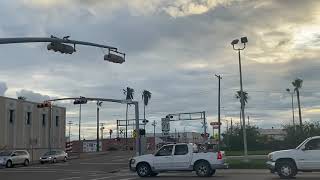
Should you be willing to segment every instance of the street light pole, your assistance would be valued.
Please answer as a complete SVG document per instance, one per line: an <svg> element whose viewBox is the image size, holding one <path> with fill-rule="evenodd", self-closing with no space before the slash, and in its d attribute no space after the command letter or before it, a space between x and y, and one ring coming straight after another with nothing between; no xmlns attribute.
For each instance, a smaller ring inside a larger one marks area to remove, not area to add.
<svg viewBox="0 0 320 180"><path fill-rule="evenodd" d="M155 134L156 126L156 121L154 120L152 124L152 125L154 128L154 150L156 150L156 132Z"/></svg>
<svg viewBox="0 0 320 180"><path fill-rule="evenodd" d="M243 125L243 132L244 150L244 155L246 160L248 155L247 148L247 141L245 120L244 107L244 97L243 88L242 75L241 60L241 56L240 51L245 49L246 45L247 41L248 43L247 37L242 37L240 42L244 44L243 48L241 48L235 49L234 45L238 43L240 41L237 39L233 40L231 44L232 44L234 50L238 51L239 67L240 80L240 84L241 102L241 113Z"/></svg>
<svg viewBox="0 0 320 180"><path fill-rule="evenodd" d="M293 126L295 126L295 122L294 109L294 90L292 93L289 88L287 89L286 89L289 94L291 95L292 103L291 102L292 106L292 116Z"/></svg>
<svg viewBox="0 0 320 180"><path fill-rule="evenodd" d="M223 78L219 75L215 75L218 79L218 122L219 126L218 131L218 151L220 151L221 139L221 125L220 110L220 80Z"/></svg>
<svg viewBox="0 0 320 180"><path fill-rule="evenodd" d="M79 133L78 133L79 135L78 140L79 138L79 142L81 142L81 105L80 103L79 112Z"/></svg>
<svg viewBox="0 0 320 180"><path fill-rule="evenodd" d="M97 147L96 151L99 152L100 148L99 145L100 147L99 132L99 107L101 107L102 103L103 102L97 101L97 142L95 143L97 143L96 147Z"/></svg>

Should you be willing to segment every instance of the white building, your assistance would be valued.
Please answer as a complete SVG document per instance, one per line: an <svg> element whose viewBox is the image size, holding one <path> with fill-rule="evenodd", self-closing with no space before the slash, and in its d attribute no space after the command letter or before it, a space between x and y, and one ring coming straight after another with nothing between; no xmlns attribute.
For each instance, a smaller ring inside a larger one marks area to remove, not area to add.
<svg viewBox="0 0 320 180"><path fill-rule="evenodd" d="M258 130L260 134L261 135L265 135L270 138L277 140L284 140L285 136L286 136L286 132L282 129L277 129L271 128L273 129L260 129Z"/></svg>
<svg viewBox="0 0 320 180"><path fill-rule="evenodd" d="M38 103L31 102L4 97L0 96L0 150L7 149L23 149L28 150L33 159L35 160L49 149L49 136L51 144L50 145L52 149L65 149L65 127L66 109L62 107L52 106L52 119L50 124L49 119L49 108L37 108ZM49 127L52 129L49 132Z"/></svg>

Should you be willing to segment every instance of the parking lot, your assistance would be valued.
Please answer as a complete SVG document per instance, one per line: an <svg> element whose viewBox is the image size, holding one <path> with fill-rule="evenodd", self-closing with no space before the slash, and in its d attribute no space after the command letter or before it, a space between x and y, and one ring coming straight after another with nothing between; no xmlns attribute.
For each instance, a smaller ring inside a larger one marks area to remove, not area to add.
<svg viewBox="0 0 320 180"><path fill-rule="evenodd" d="M0 169L0 180L30 180L28 179L36 180L70 180L74 179L87 180L105 180L103 179L122 180L147 179L190 179L190 180L199 178L194 173L188 172L183 172L163 173L158 175L160 176L153 178L141 178L128 170L128 160L130 157L130 153L111 152L108 154L100 155L89 157L82 159L74 159L64 163L63 162L54 164L35 164L27 167L19 166L12 168L8 168ZM239 180L250 179L268 180L275 179L279 179L278 176L269 173L268 170L219 170L215 176L206 179L222 179L227 180L235 179ZM299 174L296 179L314 180L319 179L320 175L319 173L305 173L303 174Z"/></svg>

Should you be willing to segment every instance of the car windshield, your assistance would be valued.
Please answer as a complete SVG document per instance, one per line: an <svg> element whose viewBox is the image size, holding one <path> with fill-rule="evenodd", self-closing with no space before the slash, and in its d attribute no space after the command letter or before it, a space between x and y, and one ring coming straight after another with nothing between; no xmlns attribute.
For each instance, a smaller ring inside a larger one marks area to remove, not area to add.
<svg viewBox="0 0 320 180"><path fill-rule="evenodd" d="M310 140L310 138L309 138L305 140L300 144L300 145L296 147L296 149L300 149L306 142Z"/></svg>
<svg viewBox="0 0 320 180"><path fill-rule="evenodd" d="M13 151L2 151L1 153L0 151L0 156L10 156L12 152Z"/></svg>
<svg viewBox="0 0 320 180"><path fill-rule="evenodd" d="M45 152L44 156L53 155L57 154L56 153L55 151L51 151L46 153Z"/></svg>

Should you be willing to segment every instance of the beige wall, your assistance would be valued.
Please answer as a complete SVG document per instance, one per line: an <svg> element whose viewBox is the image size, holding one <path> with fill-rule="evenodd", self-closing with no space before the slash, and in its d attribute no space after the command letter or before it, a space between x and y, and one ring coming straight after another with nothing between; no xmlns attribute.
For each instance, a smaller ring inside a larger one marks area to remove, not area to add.
<svg viewBox="0 0 320 180"><path fill-rule="evenodd" d="M31 155L32 153L36 160L40 155L48 150L49 146L49 121L50 117L49 112L49 108L37 108L37 103L13 99L0 96L0 149L6 148L7 149L27 149ZM54 106L52 109L51 134L51 145L52 149L65 149L65 127L66 109L62 107L58 107ZM13 122L10 124L10 110L14 110ZM30 114L30 124L27 124L28 111ZM43 114L45 114L45 124L44 126L42 120L43 118ZM59 119L58 126L56 126L56 116Z"/></svg>

